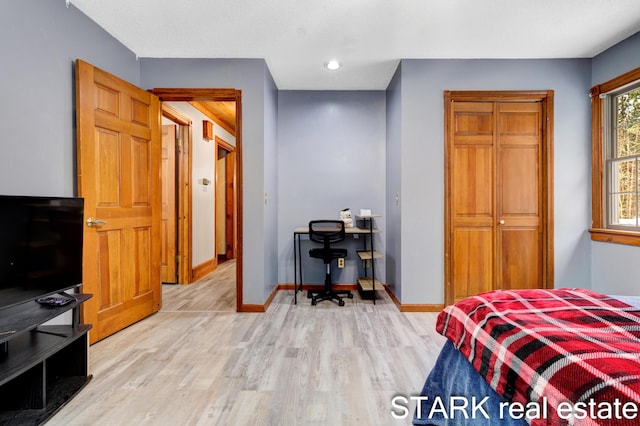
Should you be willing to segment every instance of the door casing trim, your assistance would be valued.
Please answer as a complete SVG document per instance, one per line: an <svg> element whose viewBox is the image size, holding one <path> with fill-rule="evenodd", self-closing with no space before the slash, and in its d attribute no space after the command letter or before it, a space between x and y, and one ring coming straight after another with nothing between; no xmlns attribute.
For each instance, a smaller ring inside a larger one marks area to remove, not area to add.
<svg viewBox="0 0 640 426"><path fill-rule="evenodd" d="M544 90L542 91L444 91L444 182L445 186L444 227L444 296L445 306L453 303L452 272L452 228L450 216L451 212L451 172L449 168L450 161L449 138L451 127L451 106L453 101L464 102L541 102L543 114L542 158L543 174L541 191L543 207L543 237L544 241L542 250L543 266L543 288L554 288L554 242L553 161L554 90Z"/></svg>
<svg viewBox="0 0 640 426"><path fill-rule="evenodd" d="M236 206L237 211L236 230L237 239L236 244L237 251L236 256L236 312L244 312L243 303L243 217L242 150L242 91L237 89L221 88L154 88L149 91L157 96L163 102L171 101L174 102L182 101L186 102L197 101L235 101L236 111Z"/></svg>

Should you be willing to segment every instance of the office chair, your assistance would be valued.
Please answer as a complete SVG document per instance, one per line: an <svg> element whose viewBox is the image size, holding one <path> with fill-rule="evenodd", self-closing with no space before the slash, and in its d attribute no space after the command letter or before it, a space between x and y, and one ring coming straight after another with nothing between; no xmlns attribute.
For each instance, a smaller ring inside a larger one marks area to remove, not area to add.
<svg viewBox="0 0 640 426"><path fill-rule="evenodd" d="M311 299L311 304L316 305L318 301L327 300L337 300L340 307L345 305L342 294L349 298L354 298L350 291L346 290L337 291L332 289L331 270L331 262L335 259L347 257L347 250L342 248L332 248L331 244L344 240L345 236L345 225L343 221L339 220L314 220L309 222L309 236L311 241L324 244L322 248L314 248L309 251L310 257L315 258L322 259L326 266L325 285L323 290L313 291L308 291L307 297Z"/></svg>

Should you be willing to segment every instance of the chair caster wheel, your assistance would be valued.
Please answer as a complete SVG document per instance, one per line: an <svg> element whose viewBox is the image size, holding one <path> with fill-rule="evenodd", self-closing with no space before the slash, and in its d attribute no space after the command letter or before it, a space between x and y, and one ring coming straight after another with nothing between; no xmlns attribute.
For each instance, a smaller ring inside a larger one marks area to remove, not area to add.
<svg viewBox="0 0 640 426"><path fill-rule="evenodd" d="M352 298L354 297L352 293L350 293L346 296L350 299L354 299Z"/></svg>
<svg viewBox="0 0 640 426"><path fill-rule="evenodd" d="M346 303L342 300L339 300L338 304L340 305L338 306L344 306L345 304Z"/></svg>
<svg viewBox="0 0 640 426"><path fill-rule="evenodd" d="M317 300L313 299L311 301L311 305L315 306L317 304Z"/></svg>

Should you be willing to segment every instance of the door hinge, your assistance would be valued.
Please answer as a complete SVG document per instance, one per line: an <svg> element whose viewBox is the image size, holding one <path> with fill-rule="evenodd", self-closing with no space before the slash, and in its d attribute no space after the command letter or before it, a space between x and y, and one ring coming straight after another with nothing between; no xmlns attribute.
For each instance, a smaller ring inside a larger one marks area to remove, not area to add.
<svg viewBox="0 0 640 426"><path fill-rule="evenodd" d="M178 265L181 261L181 255L176 255L175 260L175 261Z"/></svg>

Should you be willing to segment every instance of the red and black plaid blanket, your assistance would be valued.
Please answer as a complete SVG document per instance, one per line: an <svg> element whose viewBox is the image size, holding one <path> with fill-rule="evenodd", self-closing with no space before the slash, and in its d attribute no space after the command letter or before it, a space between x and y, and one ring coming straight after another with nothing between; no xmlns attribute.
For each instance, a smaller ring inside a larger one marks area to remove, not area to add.
<svg viewBox="0 0 640 426"><path fill-rule="evenodd" d="M495 291L474 296L447 307L439 316L436 327L439 332L450 340L494 390L508 401L532 408L529 421L533 425L593 424L598 425L640 425L640 310L605 295L582 289Z"/></svg>

